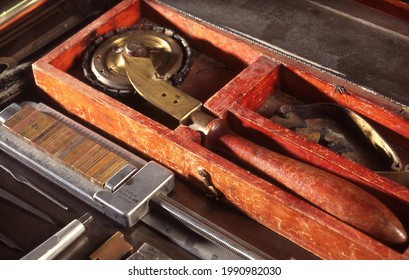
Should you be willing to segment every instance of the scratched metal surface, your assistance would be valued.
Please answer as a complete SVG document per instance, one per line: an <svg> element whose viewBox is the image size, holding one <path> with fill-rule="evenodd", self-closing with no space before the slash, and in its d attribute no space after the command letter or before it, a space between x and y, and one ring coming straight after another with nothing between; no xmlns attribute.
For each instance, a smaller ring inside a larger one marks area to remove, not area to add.
<svg viewBox="0 0 409 280"><path fill-rule="evenodd" d="M409 22L388 15L351 0L340 1L334 0L213 0L200 1L180 0L160 0L163 2L194 16L217 25L231 28L254 37L338 72L340 76L355 83L370 89L394 101L409 106Z"/></svg>

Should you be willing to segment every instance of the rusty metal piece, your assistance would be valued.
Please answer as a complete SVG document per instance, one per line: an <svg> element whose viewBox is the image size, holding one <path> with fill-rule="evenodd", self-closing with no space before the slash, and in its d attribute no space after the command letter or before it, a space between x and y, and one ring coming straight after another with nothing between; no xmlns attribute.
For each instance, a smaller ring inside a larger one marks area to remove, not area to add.
<svg viewBox="0 0 409 280"><path fill-rule="evenodd" d="M347 92L345 88L341 85L334 85L334 93L336 93L343 94Z"/></svg>
<svg viewBox="0 0 409 280"><path fill-rule="evenodd" d="M111 237L95 251L90 255L90 259L95 260L118 260L133 252L133 246L124 240L124 235L118 231Z"/></svg>
<svg viewBox="0 0 409 280"><path fill-rule="evenodd" d="M270 120L280 125L290 129L303 127L302 128L308 127L305 121L296 114L293 111L293 106L287 104L283 104L283 105L278 106L276 113L276 114L271 117Z"/></svg>
<svg viewBox="0 0 409 280"><path fill-rule="evenodd" d="M322 136L321 133L317 132L313 132L305 134L304 135L308 140L312 142L317 143L319 142Z"/></svg>
<svg viewBox="0 0 409 280"><path fill-rule="evenodd" d="M336 153L340 154L353 151L353 148L350 143L346 140L344 135L342 133L338 133L329 128L325 127L321 129L321 136L319 142L321 144L326 146Z"/></svg>

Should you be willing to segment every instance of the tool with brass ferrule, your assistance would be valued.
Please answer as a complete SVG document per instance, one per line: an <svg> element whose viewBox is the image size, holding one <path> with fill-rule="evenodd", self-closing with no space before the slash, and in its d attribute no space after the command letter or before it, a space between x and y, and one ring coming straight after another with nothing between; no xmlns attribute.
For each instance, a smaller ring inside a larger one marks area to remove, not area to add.
<svg viewBox="0 0 409 280"><path fill-rule="evenodd" d="M186 228L202 236L207 240L215 244L224 254L219 254L219 258L248 259L270 258L269 256L198 215L194 215L186 208L166 196L174 189L174 174L166 168L153 161L147 162L119 146L86 128L45 105L27 102L21 105L13 103L0 112L0 148L10 155L46 178L67 190L72 194L121 224L130 227L141 221L147 224L160 232L165 233L157 219L150 209L152 205L183 223ZM186 243L176 243L199 257L206 256L200 251L194 250ZM181 240L170 235L170 240Z"/></svg>
<svg viewBox="0 0 409 280"><path fill-rule="evenodd" d="M181 123L187 125L203 134L205 138L203 142L206 147L215 151L222 150L234 155L241 162L272 178L313 204L343 221L384 242L401 244L407 241L407 233L398 218L378 199L352 183L320 169L287 157L257 145L253 142L243 138L231 130L225 120L215 118L201 110L202 103L176 88L169 83L172 79L177 63L171 58L190 52L186 41L182 39L183 45L179 44L177 39L182 37L167 29L158 27L148 28L142 28L108 34L87 50L84 59L84 69L87 77L92 77L107 88L111 88L115 82L115 92L121 92L120 83L129 92L131 88L148 101L157 107L175 118ZM174 67L170 67L169 73L163 73L161 65L173 61ZM157 38L165 47L153 43L155 34ZM112 64L112 55L116 58L117 64ZM188 55L181 61L189 61ZM186 69L187 65L182 65L179 69Z"/></svg>

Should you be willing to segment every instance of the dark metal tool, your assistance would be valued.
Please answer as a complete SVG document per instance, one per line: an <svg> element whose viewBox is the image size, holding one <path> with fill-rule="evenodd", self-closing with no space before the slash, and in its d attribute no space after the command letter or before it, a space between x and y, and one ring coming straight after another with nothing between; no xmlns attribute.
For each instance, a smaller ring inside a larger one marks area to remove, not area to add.
<svg viewBox="0 0 409 280"><path fill-rule="evenodd" d="M180 49L190 50L185 39L182 46L174 38L180 37L167 28L151 28L147 31L142 28L118 33L113 36L106 36L86 52L84 59L85 72L90 64L92 70L87 72L88 77L91 72L100 83L104 83L107 88L112 87L112 83L120 80L129 89L129 84L142 97L183 124L188 125L193 129L201 132L205 138L203 142L207 148L217 151L228 152L244 164L256 169L293 191L308 201L341 220L383 241L401 244L407 241L407 233L399 220L383 203L373 196L350 182L325 171L279 154L257 145L253 142L243 138L231 130L225 120L215 118L201 110L202 103L194 98L172 86L168 82L177 67L171 67L172 72L164 73L159 72L161 63L157 61L157 53L166 53L162 58L164 64L183 53ZM156 35L161 41L160 45L152 43L151 37ZM109 64L113 55L121 62L114 65ZM91 65L109 65L104 68L96 67ZM185 69L186 65L182 64L181 68ZM108 71L110 76L104 75Z"/></svg>
<svg viewBox="0 0 409 280"><path fill-rule="evenodd" d="M23 251L20 246L19 246L12 240L6 236L4 234L0 233L0 242L4 243L6 245L10 248L15 249L21 251Z"/></svg>
<svg viewBox="0 0 409 280"><path fill-rule="evenodd" d="M342 128L347 128L349 132L353 131L353 137L357 139L361 139L362 144L371 149L374 157L385 163L376 168L369 167L377 173L392 180L404 186L409 187L409 166L404 166L398 154L394 149L371 124L358 114L351 110L341 105L330 103L314 103L316 104L298 105L283 104L278 106L275 114L270 118L273 122L293 130L305 136L310 140L323 145L337 153L341 154L348 152L356 151L360 147L355 147L352 143L345 138L344 134L335 132L325 126L325 120L329 120L333 121ZM320 127L319 136L314 140L310 138L308 132L315 131L316 127L309 128L307 125L307 120L316 119L320 120L318 127ZM354 158L348 157L354 161L358 161Z"/></svg>
<svg viewBox="0 0 409 280"><path fill-rule="evenodd" d="M16 196L8 192L2 188L0 188L0 197L1 197L6 200L17 206L18 206L27 211L47 222L53 224L55 224L54 223L48 215L35 208L27 203Z"/></svg>
<svg viewBox="0 0 409 280"><path fill-rule="evenodd" d="M104 8L106 1L97 1L82 0L74 2L77 7L77 12L72 15L56 26L51 28L50 30L13 54L7 57L0 57L0 74L4 71L15 67L25 59L39 50L80 23L89 17L100 11ZM61 8L64 4L65 1L60 0L58 1L53 1L50 5L48 13L52 14L53 10ZM40 2L39 4L44 5L41 3L46 1L19 1L22 2Z"/></svg>
<svg viewBox="0 0 409 280"><path fill-rule="evenodd" d="M46 2L46 0L22 0L18 1L8 1L0 7L0 31L1 31L22 18L27 14L31 12Z"/></svg>
<svg viewBox="0 0 409 280"><path fill-rule="evenodd" d="M149 213L141 220L144 222L164 234L175 243L201 259L270 259L272 258L220 227L211 222L168 197L161 194L151 198L151 206L157 208L162 212L158 213ZM190 229L195 234L186 234L186 228ZM167 215L162 218L161 213Z"/></svg>
<svg viewBox="0 0 409 280"><path fill-rule="evenodd" d="M402 169L403 165L398 155L391 146L373 126L361 116L353 111L341 105L330 103L318 103L314 104L293 106L289 105L284 105L279 108L284 106L288 108L287 110L289 115L295 114L299 118L304 120L308 119L319 118L326 119L326 118L335 120L339 123L344 123L350 127L356 128L364 137L363 138L367 140L368 144L372 146L379 154L383 158L387 159L389 162L391 171L398 171ZM276 121L277 117L272 120Z"/></svg>
<svg viewBox="0 0 409 280"><path fill-rule="evenodd" d="M68 210L68 207L50 195L39 188L33 184L27 179L21 175L15 173L8 168L2 164L0 162L0 168L7 172L8 173L17 181L29 187L56 205L65 210Z"/></svg>

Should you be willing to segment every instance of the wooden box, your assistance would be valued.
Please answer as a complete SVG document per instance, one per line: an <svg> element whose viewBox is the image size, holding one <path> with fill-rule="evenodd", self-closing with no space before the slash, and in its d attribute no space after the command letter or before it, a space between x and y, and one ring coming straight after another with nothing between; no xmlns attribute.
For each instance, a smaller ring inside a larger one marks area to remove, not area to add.
<svg viewBox="0 0 409 280"><path fill-rule="evenodd" d="M128 147L169 167L182 177L205 189L215 187L221 196L255 220L324 259L409 259L408 243L397 246L382 243L330 215L276 184L237 164L233 159L216 154L200 145L200 135L184 125L179 125L155 115L137 104L124 104L93 88L85 82L80 69L80 61L85 48L95 38L111 30L124 26L131 26L141 19L148 20L175 30L187 39L196 53L191 72L186 81L180 88L202 101L206 109L216 116L227 120L236 132L265 146L338 175L358 185L378 198L390 208L400 220L407 231L409 231L409 189L378 174L361 165L341 156L270 120L259 111L273 95L283 91L307 104L319 102L327 102L342 105L366 117L399 152L402 159L409 159L409 121L400 112L401 108L363 88L321 70L298 61L207 23L187 16L156 1L125 0L33 64L36 83L50 96L66 110L107 133ZM203 178L201 170L206 170L210 177Z"/></svg>

